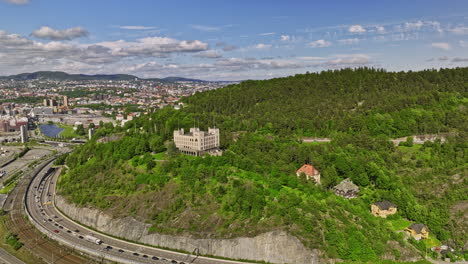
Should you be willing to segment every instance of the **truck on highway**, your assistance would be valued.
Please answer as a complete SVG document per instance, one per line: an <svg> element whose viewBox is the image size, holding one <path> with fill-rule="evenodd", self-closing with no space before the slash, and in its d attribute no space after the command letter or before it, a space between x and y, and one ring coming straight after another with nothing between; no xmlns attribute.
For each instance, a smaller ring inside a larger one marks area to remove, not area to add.
<svg viewBox="0 0 468 264"><path fill-rule="evenodd" d="M98 245L99 245L103 242L101 240L91 235L86 235L84 238L88 241L94 243Z"/></svg>

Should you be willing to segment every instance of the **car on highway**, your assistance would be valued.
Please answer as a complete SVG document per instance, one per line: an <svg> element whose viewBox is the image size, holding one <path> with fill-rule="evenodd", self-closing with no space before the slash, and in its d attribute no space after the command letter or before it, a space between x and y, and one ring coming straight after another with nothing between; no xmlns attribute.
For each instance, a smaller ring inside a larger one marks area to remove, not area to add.
<svg viewBox="0 0 468 264"><path fill-rule="evenodd" d="M125 251L121 249L119 249L118 252L120 253L124 253Z"/></svg>
<svg viewBox="0 0 468 264"><path fill-rule="evenodd" d="M132 254L135 256L139 256L139 254L135 252Z"/></svg>
<svg viewBox="0 0 468 264"><path fill-rule="evenodd" d="M141 256L144 258L148 258L148 256L146 255Z"/></svg>
<svg viewBox="0 0 468 264"><path fill-rule="evenodd" d="M54 230L55 233L59 233L59 230Z"/></svg>
<svg viewBox="0 0 468 264"><path fill-rule="evenodd" d="M155 256L153 256L152 259L155 260L159 260L159 258Z"/></svg>

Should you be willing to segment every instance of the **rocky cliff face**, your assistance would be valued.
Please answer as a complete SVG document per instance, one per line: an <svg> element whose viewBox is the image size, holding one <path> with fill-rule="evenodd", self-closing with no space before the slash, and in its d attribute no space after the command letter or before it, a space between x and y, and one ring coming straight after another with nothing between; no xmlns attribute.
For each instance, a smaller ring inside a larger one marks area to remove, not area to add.
<svg viewBox="0 0 468 264"><path fill-rule="evenodd" d="M114 218L94 208L83 208L69 203L62 197L56 196L56 206L69 217L85 225L90 226L104 233L134 241L157 246L187 251L192 252L195 248L199 248L200 254L219 256L234 259L244 259L274 263L309 264L319 263L319 252L307 249L297 238L282 231L275 231L262 234L252 238L246 237L241 237L233 239L198 239L189 237L158 234L148 232L150 225L138 221L130 217L120 218Z"/></svg>

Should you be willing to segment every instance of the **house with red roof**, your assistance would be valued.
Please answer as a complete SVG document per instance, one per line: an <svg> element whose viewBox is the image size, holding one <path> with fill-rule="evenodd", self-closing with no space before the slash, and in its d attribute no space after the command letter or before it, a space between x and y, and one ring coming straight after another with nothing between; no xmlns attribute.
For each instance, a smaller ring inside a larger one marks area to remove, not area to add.
<svg viewBox="0 0 468 264"><path fill-rule="evenodd" d="M296 171L297 178L298 177L299 177L303 174L305 175L307 180L313 180L316 184L320 184L320 178L321 176L319 171L313 166L308 164L304 164L301 168Z"/></svg>

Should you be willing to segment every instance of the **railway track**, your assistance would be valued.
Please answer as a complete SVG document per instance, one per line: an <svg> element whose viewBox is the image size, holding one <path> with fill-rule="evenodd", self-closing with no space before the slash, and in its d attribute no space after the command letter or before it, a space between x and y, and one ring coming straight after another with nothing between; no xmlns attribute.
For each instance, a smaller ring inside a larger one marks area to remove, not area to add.
<svg viewBox="0 0 468 264"><path fill-rule="evenodd" d="M94 263L94 262L78 255L78 254L69 249L65 249L56 243L47 239L32 226L24 215L24 198L33 175L40 171L55 159L50 159L40 166L39 166L22 178L14 190L10 194L5 204L5 208L10 216L5 222L6 228L11 232L17 235L19 239L29 251L47 263L66 264L77 264Z"/></svg>

